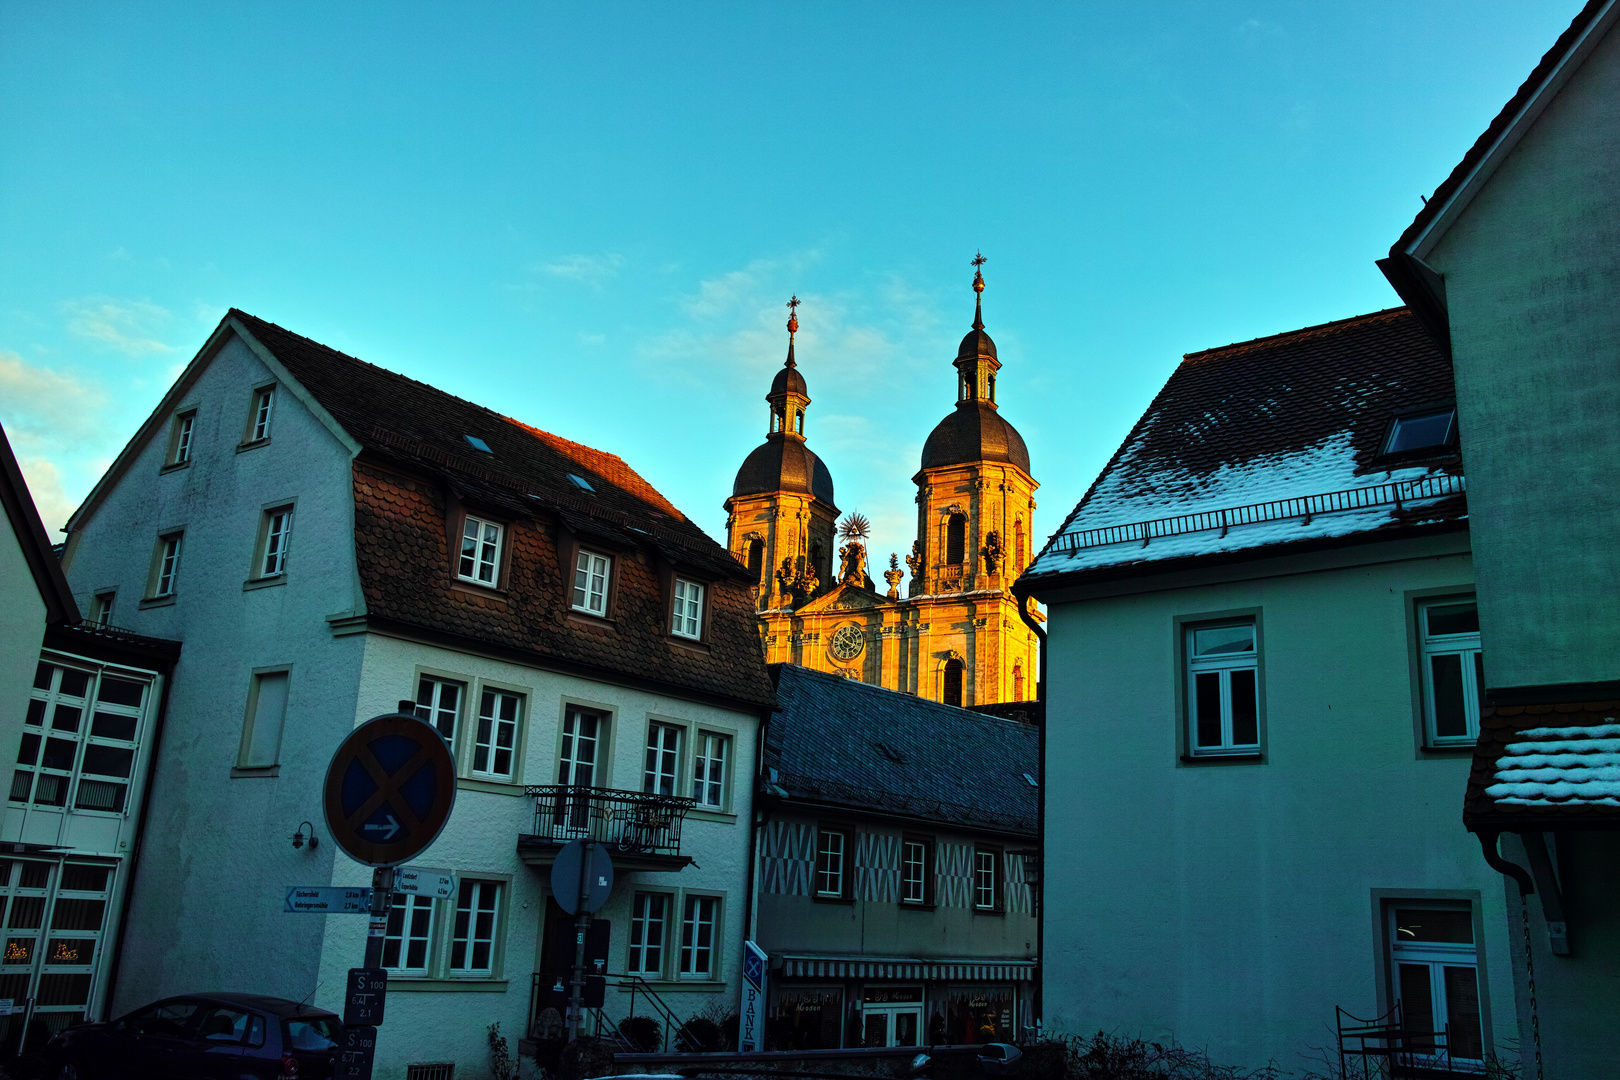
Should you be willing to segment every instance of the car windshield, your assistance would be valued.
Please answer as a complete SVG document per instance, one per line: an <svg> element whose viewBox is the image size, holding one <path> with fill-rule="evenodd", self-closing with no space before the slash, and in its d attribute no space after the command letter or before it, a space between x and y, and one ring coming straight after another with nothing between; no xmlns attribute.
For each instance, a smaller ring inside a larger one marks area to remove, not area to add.
<svg viewBox="0 0 1620 1080"><path fill-rule="evenodd" d="M334 1017L327 1016L285 1020L285 1032L286 1044L290 1049L300 1051L329 1051L337 1049L337 1039L340 1029L340 1022Z"/></svg>

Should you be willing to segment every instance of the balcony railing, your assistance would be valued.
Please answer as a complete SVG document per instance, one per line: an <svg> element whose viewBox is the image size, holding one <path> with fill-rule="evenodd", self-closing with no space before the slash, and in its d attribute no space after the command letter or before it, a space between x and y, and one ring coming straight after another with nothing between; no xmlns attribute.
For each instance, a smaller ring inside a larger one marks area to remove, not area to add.
<svg viewBox="0 0 1620 1080"><path fill-rule="evenodd" d="M694 799L588 787L550 785L526 787L526 794L535 799L534 837L543 842L565 843L574 839L590 839L608 846L614 853L679 856L684 817L696 804Z"/></svg>

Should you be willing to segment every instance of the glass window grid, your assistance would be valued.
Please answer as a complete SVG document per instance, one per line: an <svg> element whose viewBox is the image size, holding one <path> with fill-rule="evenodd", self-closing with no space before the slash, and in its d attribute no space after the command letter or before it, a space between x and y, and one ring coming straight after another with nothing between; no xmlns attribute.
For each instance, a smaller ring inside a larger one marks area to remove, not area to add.
<svg viewBox="0 0 1620 1080"><path fill-rule="evenodd" d="M1471 907L1445 907L1408 901L1391 903L1388 910L1391 971L1394 994L1402 1007L1404 1027L1412 1031L1449 1032L1448 1052L1452 1060L1483 1061L1482 1015L1483 1011L1482 991L1478 979L1478 953L1473 931ZM1469 942L1412 941L1403 937L1399 923L1402 910L1411 914L1414 910L1466 915ZM1412 1046L1419 1062L1426 1058L1419 1043Z"/></svg>
<svg viewBox="0 0 1620 1080"><path fill-rule="evenodd" d="M694 775L693 796L699 807L721 811L725 807L727 758L730 740L728 736L700 730L697 735L694 751Z"/></svg>
<svg viewBox="0 0 1620 1080"><path fill-rule="evenodd" d="M468 514L464 521L461 547L458 564L458 576L462 579L493 587L497 584L502 534L502 526Z"/></svg>
<svg viewBox="0 0 1620 1080"><path fill-rule="evenodd" d="M713 979L715 972L715 936L718 918L719 899L711 896L686 895L684 905L680 959L680 977L687 979Z"/></svg>
<svg viewBox="0 0 1620 1080"><path fill-rule="evenodd" d="M256 394L253 418L249 442L259 442L269 437L275 393L274 386L260 389Z"/></svg>
<svg viewBox="0 0 1620 1080"><path fill-rule="evenodd" d="M453 754L460 710L466 687L465 683L424 675L420 676L414 712L417 717L433 725L450 746Z"/></svg>
<svg viewBox="0 0 1620 1080"><path fill-rule="evenodd" d="M682 729L674 725L652 722L649 726L644 765L643 792L669 796L675 796L679 770L680 748Z"/></svg>
<svg viewBox="0 0 1620 1080"><path fill-rule="evenodd" d="M901 903L923 905L928 902L928 863L929 845L926 840L903 840L901 890Z"/></svg>
<svg viewBox="0 0 1620 1080"><path fill-rule="evenodd" d="M293 512L291 506L266 512L263 554L259 569L261 577L267 578L282 575L286 569L287 549L290 538Z"/></svg>
<svg viewBox="0 0 1620 1080"><path fill-rule="evenodd" d="M663 973L667 916L671 898L669 894L653 892L636 892L633 901L629 943L626 961L628 973L658 979Z"/></svg>
<svg viewBox="0 0 1620 1080"><path fill-rule="evenodd" d="M1253 754L1259 751L1258 633L1253 619L1236 622L1191 626L1186 629L1188 748L1193 756L1219 756L1225 754ZM1250 631L1251 647L1246 651L1197 655L1196 635L1203 631L1246 628Z"/></svg>
<svg viewBox="0 0 1620 1080"><path fill-rule="evenodd" d="M153 592L153 598L167 597L174 594L182 541L182 534L177 533L159 538L159 558Z"/></svg>
<svg viewBox="0 0 1620 1080"><path fill-rule="evenodd" d="M672 631L676 635L700 640L702 627L702 607L704 587L696 582L676 578L674 589Z"/></svg>
<svg viewBox="0 0 1620 1080"><path fill-rule="evenodd" d="M382 966L394 975L426 975L429 969L435 908L433 897L397 892L393 894L384 938Z"/></svg>
<svg viewBox="0 0 1620 1080"><path fill-rule="evenodd" d="M827 898L840 898L844 896L846 879L845 862L848 840L844 832L836 830L820 830L818 837L816 869L816 896Z"/></svg>
<svg viewBox="0 0 1620 1080"><path fill-rule="evenodd" d="M1431 600L1420 603L1417 611L1425 739L1430 747L1472 746L1477 742L1484 691L1481 639L1478 630L1459 633L1430 633L1430 615L1438 609L1475 606L1473 598L1464 596ZM1451 729L1442 733L1442 726Z"/></svg>
<svg viewBox="0 0 1620 1080"><path fill-rule="evenodd" d="M99 626L107 626L112 625L113 608L115 601L115 593L111 591L96 594L93 601L91 621Z"/></svg>
<svg viewBox="0 0 1620 1080"><path fill-rule="evenodd" d="M0 911L5 929L5 944L0 950L0 988L19 1002L32 997L36 1015L42 1013L46 1029L53 1032L84 1016L88 1004L115 869L111 864L71 860L60 862L25 859L0 859Z"/></svg>
<svg viewBox="0 0 1620 1080"><path fill-rule="evenodd" d="M9 799L13 803L52 808L73 807L75 812L121 815L127 812L141 720L149 684L134 679L43 661L38 665L27 711ZM128 694L133 688L138 702L132 705L103 699L103 695Z"/></svg>
<svg viewBox="0 0 1620 1080"><path fill-rule="evenodd" d="M991 850L974 850L974 905L977 910L997 910L1000 906L998 902L997 871L998 852Z"/></svg>
<svg viewBox="0 0 1620 1080"><path fill-rule="evenodd" d="M195 411L178 415L175 421L173 449L169 461L169 465L179 465L187 463L190 459L193 433L196 416Z"/></svg>
<svg viewBox="0 0 1620 1080"><path fill-rule="evenodd" d="M597 762L607 735L607 715L595 711L570 705L565 710L559 759L558 784L565 787L594 787L598 779ZM552 816L552 835L559 839L581 835L589 828L590 802L588 798L562 795L557 799Z"/></svg>
<svg viewBox="0 0 1620 1080"><path fill-rule="evenodd" d="M607 590L610 572L610 561L608 557L582 548L577 555L574 582L572 592L572 607L576 610L599 616L605 615Z"/></svg>
<svg viewBox="0 0 1620 1080"><path fill-rule="evenodd" d="M473 775L500 780L510 780L514 777L516 735L521 716L523 701L522 696L511 692L486 688L482 691L473 744L471 771Z"/></svg>
<svg viewBox="0 0 1620 1080"><path fill-rule="evenodd" d="M490 976L494 969L497 923L500 913L500 898L502 883L493 881L462 879L456 909L449 967L450 976Z"/></svg>

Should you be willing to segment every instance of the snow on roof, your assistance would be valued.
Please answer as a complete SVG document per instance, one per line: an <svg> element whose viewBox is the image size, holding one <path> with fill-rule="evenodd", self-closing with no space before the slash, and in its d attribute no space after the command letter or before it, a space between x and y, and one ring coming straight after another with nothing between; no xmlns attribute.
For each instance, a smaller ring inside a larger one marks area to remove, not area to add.
<svg viewBox="0 0 1620 1080"><path fill-rule="evenodd" d="M1378 460L1391 419L1402 412L1452 401L1451 367L1404 307L1188 355L1085 496L1026 572L1026 576L1046 576L1340 537L1384 528L1454 520L1464 514L1460 465L1454 451L1392 465Z"/></svg>
<svg viewBox="0 0 1620 1080"><path fill-rule="evenodd" d="M1495 765L1494 782L1484 792L1499 804L1548 807L1583 804L1620 807L1620 727L1610 716L1603 725L1531 728L1518 733L1518 739L1505 745Z"/></svg>

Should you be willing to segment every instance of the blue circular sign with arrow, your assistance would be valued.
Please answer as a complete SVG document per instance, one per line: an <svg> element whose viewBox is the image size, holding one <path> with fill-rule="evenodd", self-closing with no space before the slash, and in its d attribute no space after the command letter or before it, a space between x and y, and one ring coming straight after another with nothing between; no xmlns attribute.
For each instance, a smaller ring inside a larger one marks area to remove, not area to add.
<svg viewBox="0 0 1620 1080"><path fill-rule="evenodd" d="M360 725L341 744L330 762L324 789L325 818L333 840L353 859L370 866L389 866L405 862L430 845L442 829L452 809L456 792L454 765L446 743L434 727L410 714L383 714Z"/></svg>

